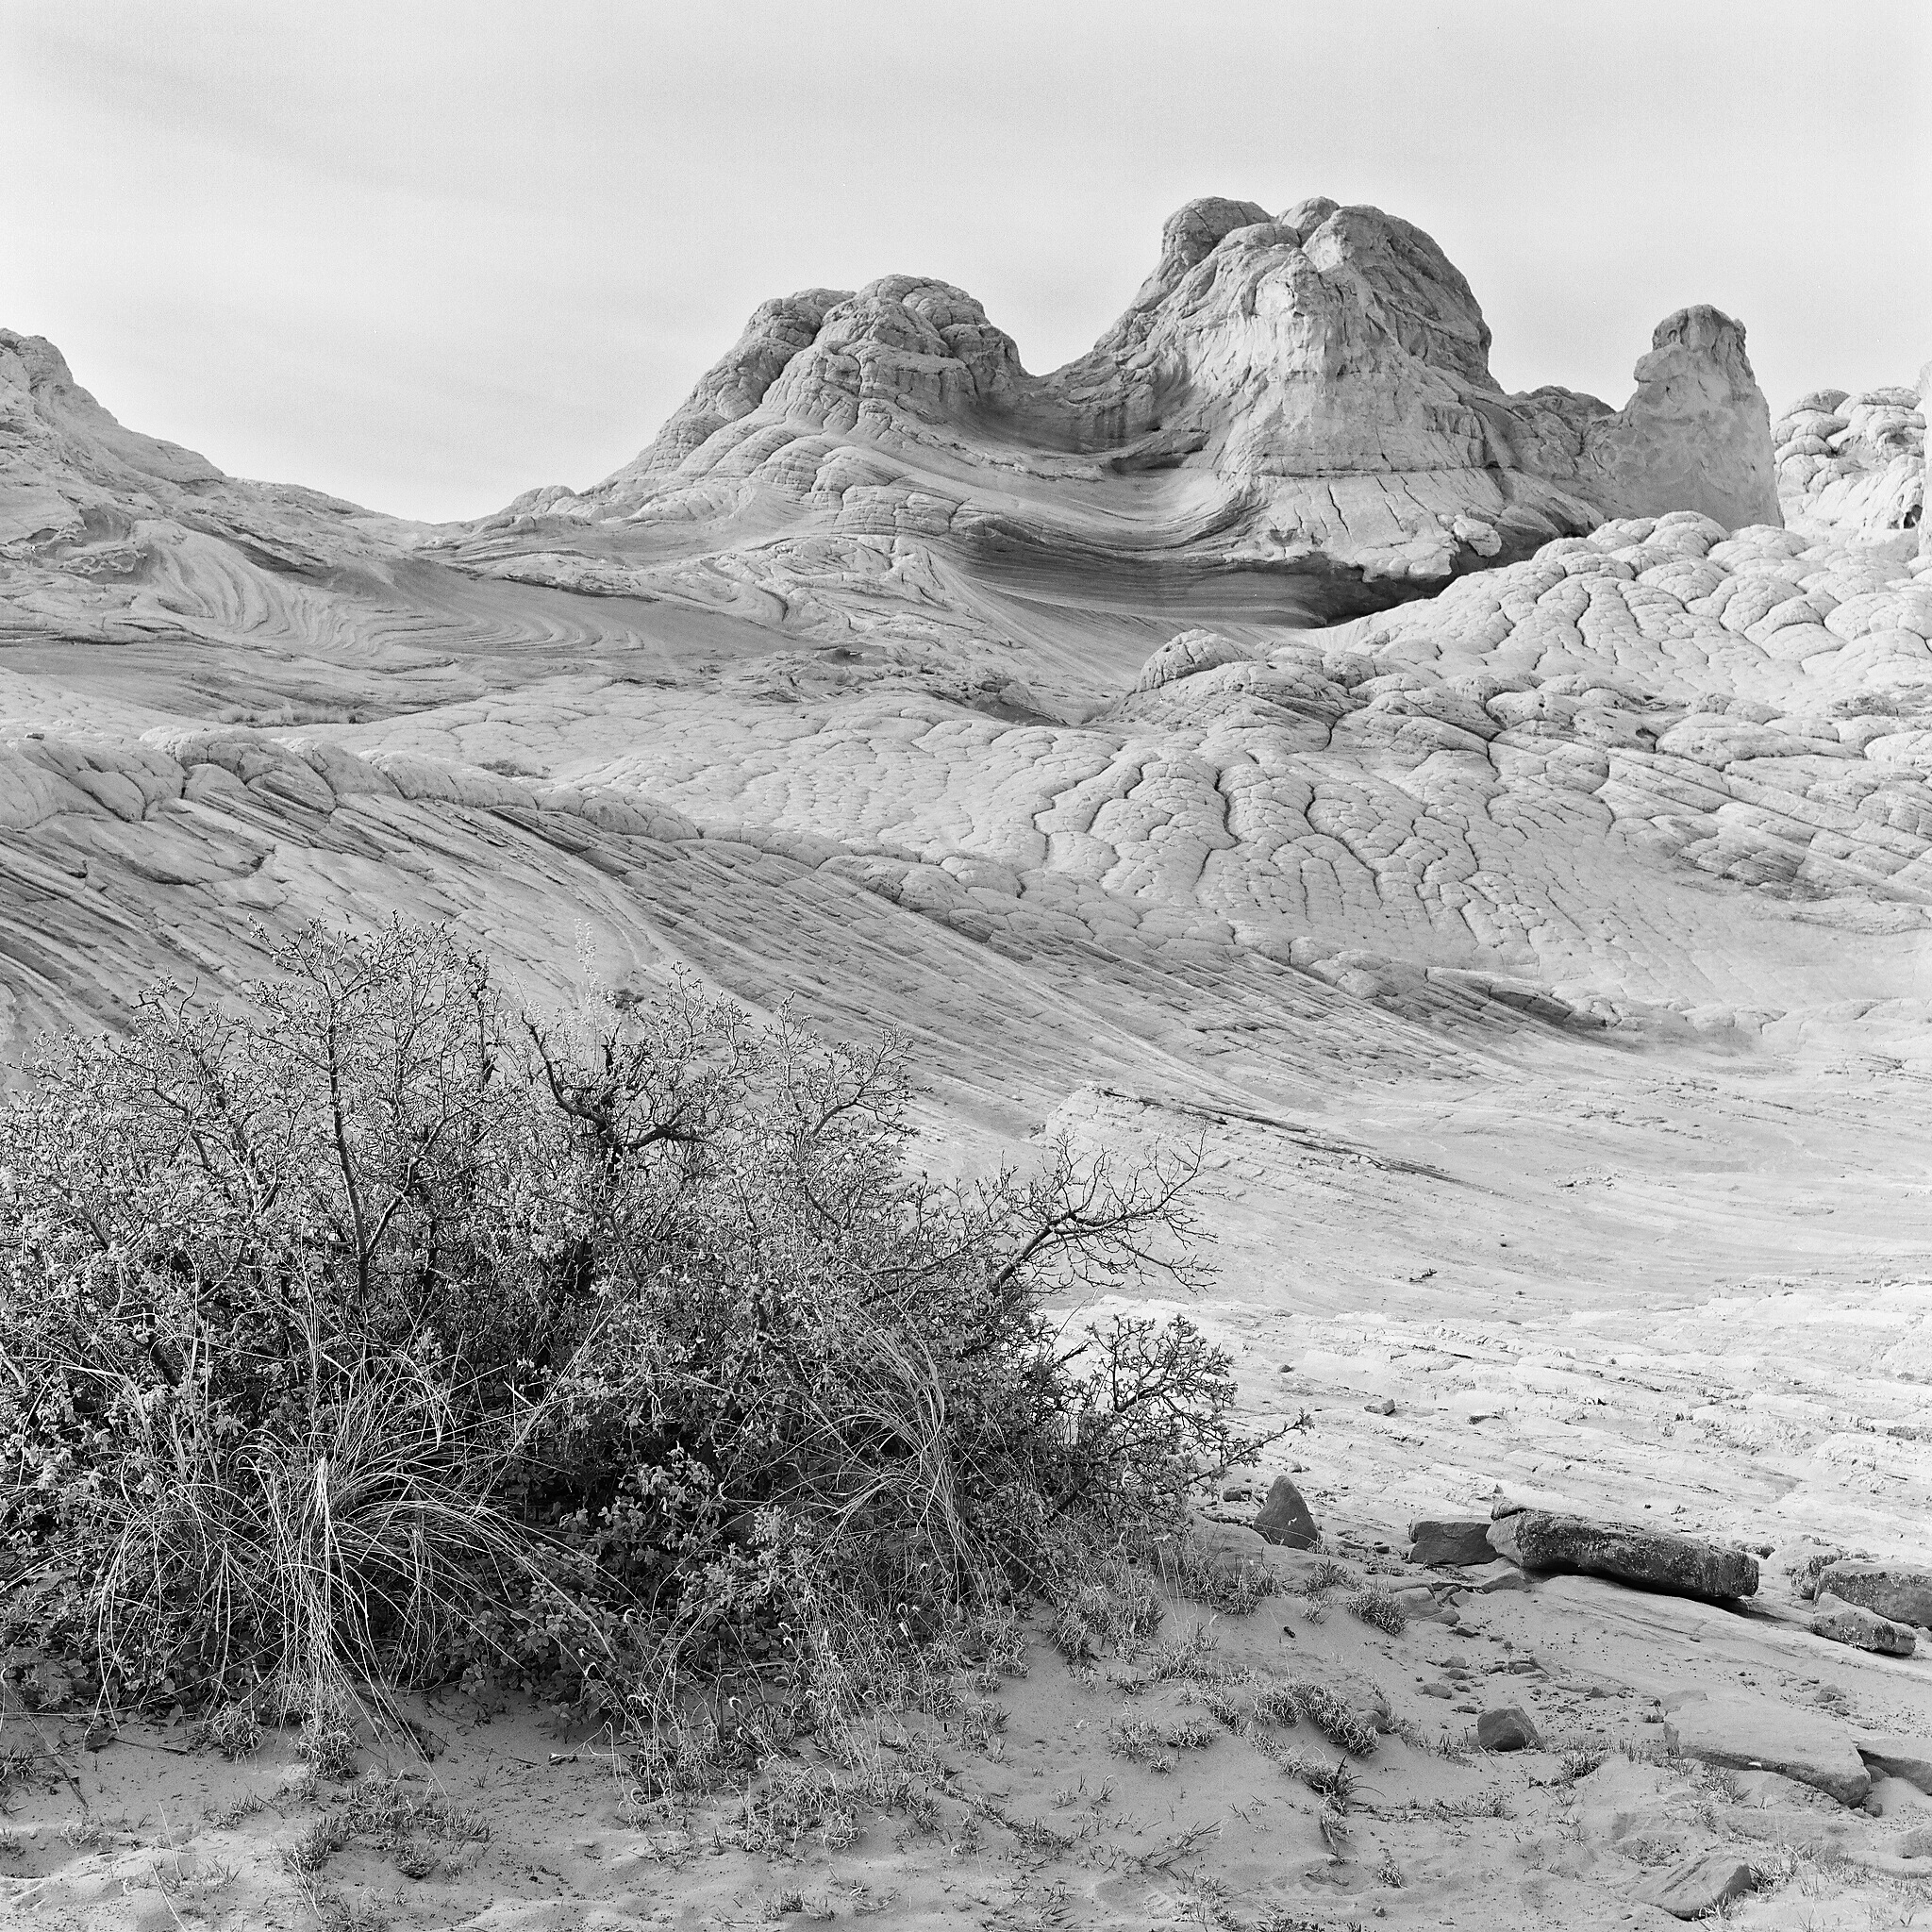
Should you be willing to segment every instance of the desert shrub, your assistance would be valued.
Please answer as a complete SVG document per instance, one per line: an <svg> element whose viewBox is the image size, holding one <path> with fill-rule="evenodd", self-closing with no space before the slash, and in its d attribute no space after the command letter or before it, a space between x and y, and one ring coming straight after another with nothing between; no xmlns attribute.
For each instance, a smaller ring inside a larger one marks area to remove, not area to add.
<svg viewBox="0 0 1932 1932"><path fill-rule="evenodd" d="M1046 1310L1128 1268L1189 1269L1185 1158L1124 1171L1057 1147L1040 1173L954 1185L910 1167L907 1058L891 1038L857 1047L818 1040L788 1014L765 1027L683 980L641 1002L589 992L562 1017L522 1013L449 931L397 924L363 940L308 927L275 953L275 974L222 1002L162 985L142 997L123 1035L44 1044L0 1118L0 1549L19 1572L0 1612L0 1643L27 1629L87 1663L108 1698L279 1699L324 1720L365 1689L506 1665L563 1690L660 1713L683 1687L737 1673L795 1682L836 1657L860 1624L908 1649L957 1638L990 1606L1045 1588L1073 1549L1134 1547L1180 1521L1191 1484L1256 1451L1235 1427L1229 1364L1185 1321L1065 1326ZM719 1748L766 1749L776 1723L723 1698L707 1723Z"/></svg>

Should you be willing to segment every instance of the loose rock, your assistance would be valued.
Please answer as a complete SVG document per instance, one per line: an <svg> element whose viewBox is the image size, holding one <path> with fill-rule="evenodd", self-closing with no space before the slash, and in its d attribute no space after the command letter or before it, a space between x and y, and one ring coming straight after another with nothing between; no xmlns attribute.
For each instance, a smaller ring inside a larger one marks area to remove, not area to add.
<svg viewBox="0 0 1932 1932"><path fill-rule="evenodd" d="M1932 1627L1932 1570L1900 1564L1843 1558L1824 1565L1817 1580L1820 1600L1828 1593L1846 1604L1859 1606L1895 1623Z"/></svg>
<svg viewBox="0 0 1932 1932"><path fill-rule="evenodd" d="M1261 1508L1254 1520L1253 1528L1271 1543L1297 1549L1312 1549L1318 1541L1319 1531L1303 1495L1284 1474L1275 1479Z"/></svg>
<svg viewBox="0 0 1932 1932"><path fill-rule="evenodd" d="M1849 1807L1862 1804L1872 1779L1850 1730L1835 1719L1767 1697L1729 1692L1683 1702L1665 1721L1665 1740L1670 1750L1724 1768L1772 1771L1822 1790Z"/></svg>
<svg viewBox="0 0 1932 1932"><path fill-rule="evenodd" d="M1524 1509L1492 1522L1489 1531L1490 1545L1500 1555L1529 1572L1592 1574L1673 1593L1717 1601L1756 1594L1758 1581L1757 1561L1741 1552L1691 1537L1635 1525L1597 1524L1543 1510Z"/></svg>
<svg viewBox="0 0 1932 1932"><path fill-rule="evenodd" d="M1422 1565L1484 1565L1492 1561L1495 1554L1487 1538L1491 1524L1483 1519L1423 1519L1409 1524L1410 1544L1408 1561Z"/></svg>
<svg viewBox="0 0 1932 1932"><path fill-rule="evenodd" d="M1518 1707L1505 1707L1486 1710L1479 1716L1476 1729L1478 1746L1486 1751L1502 1752L1541 1748L1540 1735L1531 1718Z"/></svg>
<svg viewBox="0 0 1932 1932"><path fill-rule="evenodd" d="M1636 1897L1678 1918L1687 1920L1704 1917L1726 1904L1757 1889L1759 1878L1752 1866L1730 1852L1718 1850L1688 1857L1664 1872L1651 1874L1637 1889Z"/></svg>
<svg viewBox="0 0 1932 1932"><path fill-rule="evenodd" d="M1384 1416L1391 1416L1396 1413L1397 1406L1392 1398L1383 1397L1369 1401L1363 1405L1365 1412Z"/></svg>
<svg viewBox="0 0 1932 1932"><path fill-rule="evenodd" d="M1813 1634L1839 1642L1892 1657L1911 1656L1917 1642L1912 1629L1860 1605L1849 1603L1826 1591L1820 1592L1809 1626Z"/></svg>

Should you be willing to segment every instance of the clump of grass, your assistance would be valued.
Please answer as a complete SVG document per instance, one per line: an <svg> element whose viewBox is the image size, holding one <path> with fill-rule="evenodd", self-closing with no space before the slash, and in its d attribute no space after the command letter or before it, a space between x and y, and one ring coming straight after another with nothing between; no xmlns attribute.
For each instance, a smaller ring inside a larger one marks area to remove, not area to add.
<svg viewBox="0 0 1932 1932"><path fill-rule="evenodd" d="M262 1727L252 1707L247 1703L233 1702L221 1705L198 1729L197 1740L230 1759L251 1755L259 1748L263 1736Z"/></svg>
<svg viewBox="0 0 1932 1932"><path fill-rule="evenodd" d="M283 1866L294 1876L305 1877L320 1870L335 1853L348 1843L350 1835L344 1823L335 1813L325 1813L301 1830L281 1852Z"/></svg>
<svg viewBox="0 0 1932 1932"><path fill-rule="evenodd" d="M1206 1685L1244 1683L1252 1677L1251 1671L1221 1654L1218 1637L1209 1624L1200 1624L1175 1638L1145 1647L1138 1656L1150 1682L1184 1681Z"/></svg>
<svg viewBox="0 0 1932 1932"><path fill-rule="evenodd" d="M1243 1617L1251 1615L1280 1588L1274 1573L1263 1562L1229 1562L1204 1554L1186 1542L1164 1564L1174 1594L1226 1615Z"/></svg>
<svg viewBox="0 0 1932 1932"><path fill-rule="evenodd" d="M1355 1587L1358 1579L1346 1566L1325 1557L1302 1579L1297 1587L1301 1594L1309 1599L1318 1599L1332 1591Z"/></svg>
<svg viewBox="0 0 1932 1932"><path fill-rule="evenodd" d="M1357 1756L1373 1755L1380 1737L1373 1719L1324 1687L1300 1681L1289 1690L1298 1715L1307 1721L1331 1742Z"/></svg>
<svg viewBox="0 0 1932 1932"><path fill-rule="evenodd" d="M1108 1723L1104 1735L1110 1754L1140 1763L1156 1772L1169 1772L1174 1768L1174 1751L1207 1749L1219 1734L1208 1725L1186 1721L1168 1723L1123 1716Z"/></svg>
<svg viewBox="0 0 1932 1932"><path fill-rule="evenodd" d="M296 1749L317 1778L339 1784L350 1784L357 1776L358 1754L355 1732L337 1711L326 1710L312 1712L304 1722Z"/></svg>
<svg viewBox="0 0 1932 1932"><path fill-rule="evenodd" d="M1387 1591L1373 1585L1364 1585L1351 1592L1345 1600L1347 1607L1357 1619L1391 1635L1399 1635L1407 1627L1407 1614L1402 1603Z"/></svg>
<svg viewBox="0 0 1932 1932"><path fill-rule="evenodd" d="M1050 1635L1057 1648L1071 1663L1121 1653L1158 1629L1165 1609L1154 1578L1121 1556L1096 1557L1090 1572L1055 1593Z"/></svg>

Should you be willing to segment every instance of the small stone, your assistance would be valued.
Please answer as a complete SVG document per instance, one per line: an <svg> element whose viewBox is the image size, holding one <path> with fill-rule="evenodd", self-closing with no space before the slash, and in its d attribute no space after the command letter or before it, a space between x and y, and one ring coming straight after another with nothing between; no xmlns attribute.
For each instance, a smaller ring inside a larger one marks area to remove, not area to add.
<svg viewBox="0 0 1932 1932"><path fill-rule="evenodd" d="M1518 1707L1505 1707L1487 1709L1480 1714L1476 1727L1478 1746L1486 1751L1506 1752L1541 1748L1540 1735L1528 1715Z"/></svg>
<svg viewBox="0 0 1932 1932"><path fill-rule="evenodd" d="M1302 1550L1313 1549L1319 1538L1318 1528L1302 1494L1285 1474L1276 1477L1259 1512L1254 1520L1253 1528L1271 1543Z"/></svg>
<svg viewBox="0 0 1932 1932"><path fill-rule="evenodd" d="M1396 1413L1397 1406L1394 1400L1389 1397L1381 1397L1371 1400L1363 1405L1365 1412L1382 1416L1391 1416Z"/></svg>
<svg viewBox="0 0 1932 1932"><path fill-rule="evenodd" d="M1681 1860L1665 1871L1649 1874L1637 1888L1636 1897L1682 1920L1700 1919L1757 1889L1759 1880L1754 1868L1731 1851L1705 1852Z"/></svg>
<svg viewBox="0 0 1932 1932"><path fill-rule="evenodd" d="M1410 1544L1408 1561L1424 1566L1447 1565L1451 1566L1482 1565L1494 1561L1495 1553L1488 1541L1489 1521L1481 1519L1423 1519L1409 1524Z"/></svg>
<svg viewBox="0 0 1932 1932"><path fill-rule="evenodd" d="M1849 1603L1824 1590L1817 1598L1809 1626L1813 1635L1893 1657L1912 1656L1917 1643L1912 1629L1860 1605Z"/></svg>
<svg viewBox="0 0 1932 1932"><path fill-rule="evenodd" d="M1454 1688L1446 1681L1437 1680L1422 1684L1420 1689L1423 1695L1446 1701L1452 1699L1456 1694Z"/></svg>

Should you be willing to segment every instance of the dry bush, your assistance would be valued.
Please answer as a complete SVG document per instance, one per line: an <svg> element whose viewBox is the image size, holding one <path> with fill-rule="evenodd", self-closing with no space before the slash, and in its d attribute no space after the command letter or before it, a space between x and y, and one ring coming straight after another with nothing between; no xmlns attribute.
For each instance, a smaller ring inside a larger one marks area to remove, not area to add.
<svg viewBox="0 0 1932 1932"><path fill-rule="evenodd" d="M908 1165L909 1078L897 1042L826 1043L786 1015L767 1028L682 980L640 1002L591 992L562 1017L522 1014L448 930L395 924L365 940L308 927L277 950L275 974L222 1003L164 985L142 997L124 1035L45 1043L0 1117L0 1559L17 1572L0 1613L0 1645L26 1630L85 1665L108 1702L228 1703L325 1723L393 1688L486 1668L689 1733L715 1761L755 1763L843 1666L858 1626L885 1657L915 1656L1064 1574L1068 1550L1140 1548L1182 1520L1191 1485L1257 1452L1235 1426L1228 1362L1184 1321L1067 1328L1044 1309L1139 1268L1191 1275L1186 1158L1124 1170L1056 1148L1040 1173L954 1186ZM1145 1615L1131 1592L1121 1609L1073 1606L1111 1644ZM703 1687L764 1683L771 1691L720 1693L691 1715Z"/></svg>

